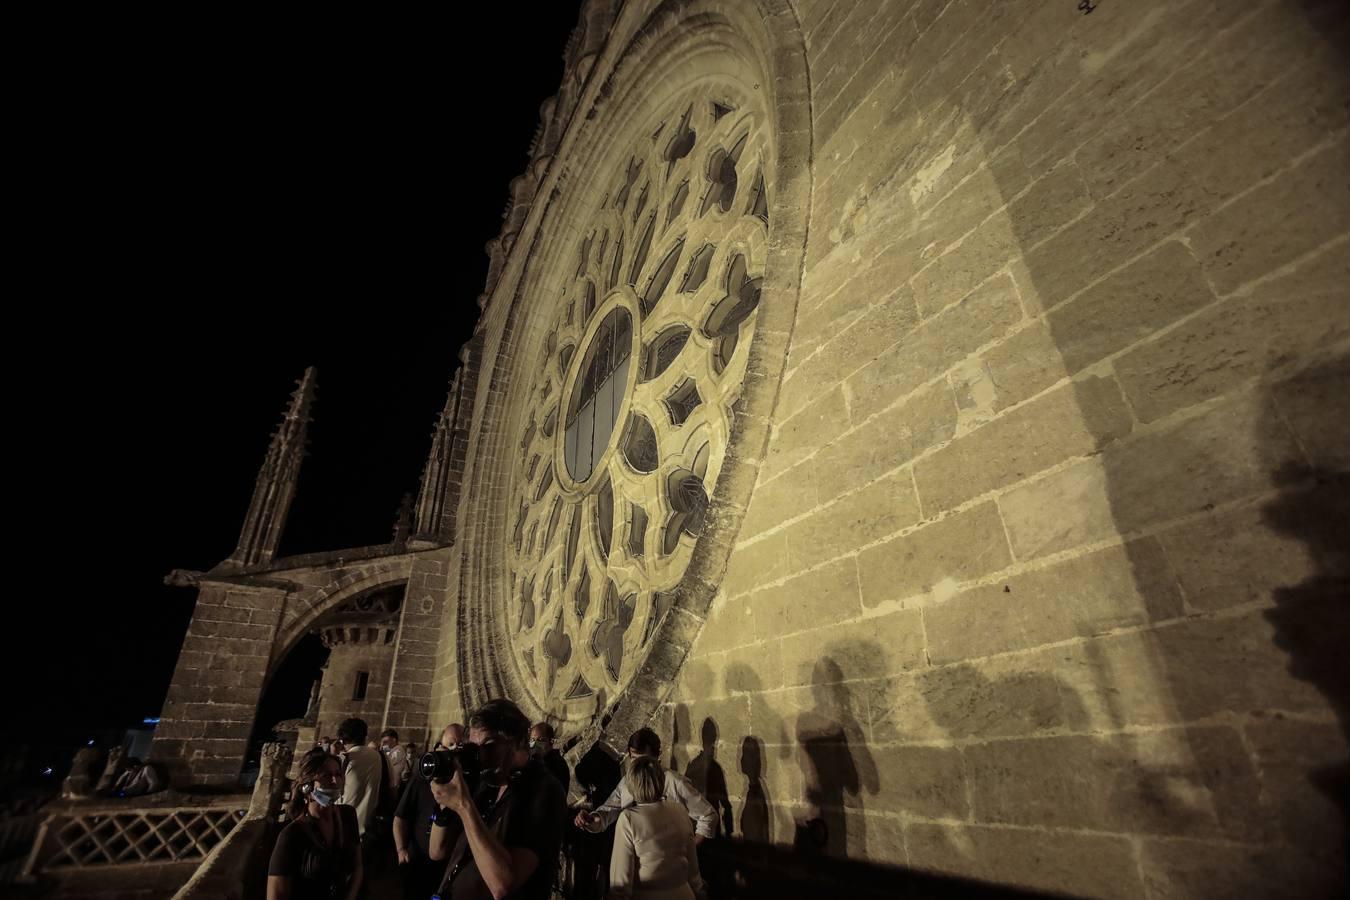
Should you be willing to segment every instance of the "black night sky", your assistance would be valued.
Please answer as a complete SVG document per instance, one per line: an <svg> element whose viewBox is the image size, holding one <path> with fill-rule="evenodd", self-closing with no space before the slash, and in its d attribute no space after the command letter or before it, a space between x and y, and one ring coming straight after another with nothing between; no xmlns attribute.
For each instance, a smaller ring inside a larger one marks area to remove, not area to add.
<svg viewBox="0 0 1350 900"><path fill-rule="evenodd" d="M57 104L45 105L27 242L43 287L30 294L60 377L46 382L31 368L17 414L28 418L32 471L20 479L15 524L37 547L31 584L9 600L37 657L8 654L21 679L17 729L63 767L77 742L158 714L193 605L193 592L161 585L171 568L207 569L232 551L262 455L295 381L309 364L319 368L315 424L281 553L288 554L387 542L402 493L414 492L460 345L472 332L488 263L482 246L498 233L509 181L524 170L541 103L559 88L564 44L577 16L577 2L483 4L430 18L313 20L254 19L87 23L47 73ZM102 23L124 35L113 50L99 41Z"/></svg>

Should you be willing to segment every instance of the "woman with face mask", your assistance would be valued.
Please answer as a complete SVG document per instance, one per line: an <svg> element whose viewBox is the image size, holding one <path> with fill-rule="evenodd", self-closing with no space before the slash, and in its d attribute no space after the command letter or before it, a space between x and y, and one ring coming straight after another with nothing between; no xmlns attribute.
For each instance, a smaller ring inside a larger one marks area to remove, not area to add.
<svg viewBox="0 0 1350 900"><path fill-rule="evenodd" d="M362 873L359 830L354 807L336 803L344 788L343 764L337 756L315 749L302 758L296 784L286 810L289 822L279 835L270 861L266 900L356 900L361 887Z"/></svg>

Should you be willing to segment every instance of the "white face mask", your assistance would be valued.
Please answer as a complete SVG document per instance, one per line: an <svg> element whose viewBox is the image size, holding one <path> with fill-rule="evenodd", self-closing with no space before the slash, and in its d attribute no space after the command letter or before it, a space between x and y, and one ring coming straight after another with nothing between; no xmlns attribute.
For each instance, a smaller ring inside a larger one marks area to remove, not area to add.
<svg viewBox="0 0 1350 900"><path fill-rule="evenodd" d="M321 807L326 808L335 803L339 796L337 792L315 787L310 793L310 798L319 804Z"/></svg>

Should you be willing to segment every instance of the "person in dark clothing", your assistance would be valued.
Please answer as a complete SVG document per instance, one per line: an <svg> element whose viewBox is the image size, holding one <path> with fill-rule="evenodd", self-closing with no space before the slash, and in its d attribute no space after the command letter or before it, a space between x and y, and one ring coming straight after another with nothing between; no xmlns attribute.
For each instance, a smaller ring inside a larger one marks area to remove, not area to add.
<svg viewBox="0 0 1350 900"><path fill-rule="evenodd" d="M427 900L435 893L446 870L445 863L430 859L430 837L433 820L438 809L430 784L414 766L414 771L395 811L394 832L397 856L402 875L404 900ZM465 740L465 730L461 724L453 724L445 729L434 749L439 750L455 748Z"/></svg>
<svg viewBox="0 0 1350 900"><path fill-rule="evenodd" d="M354 807L336 803L344 788L343 763L338 757L316 749L304 756L287 810L289 822L279 835L269 863L266 900L356 900L362 884L362 866L359 828Z"/></svg>
<svg viewBox="0 0 1350 900"><path fill-rule="evenodd" d="M531 728L529 738L530 755L542 762L547 770L557 778L563 788L564 798L570 792L571 772L561 753L554 748L556 734L553 727L544 721L536 724Z"/></svg>
<svg viewBox="0 0 1350 900"><path fill-rule="evenodd" d="M556 733L552 725L546 722L540 722L531 727L529 738L529 748L531 756L541 762L545 767L561 784L565 801L569 797L571 781L571 771L562 755L555 748ZM558 874L562 876L572 856L569 838L571 830L566 827L571 817L569 809L563 807L564 823L562 844L560 851ZM555 886L555 893L562 893L562 885Z"/></svg>
<svg viewBox="0 0 1350 900"><path fill-rule="evenodd" d="M450 781L433 781L430 788L440 808L431 832L430 858L447 861L447 873L438 894L444 900L485 900L490 897L509 897L513 900L549 900L563 831L565 801L561 785L526 748L530 724L518 707L507 700L492 700L471 716L469 740L479 746L483 785L474 795L459 770Z"/></svg>

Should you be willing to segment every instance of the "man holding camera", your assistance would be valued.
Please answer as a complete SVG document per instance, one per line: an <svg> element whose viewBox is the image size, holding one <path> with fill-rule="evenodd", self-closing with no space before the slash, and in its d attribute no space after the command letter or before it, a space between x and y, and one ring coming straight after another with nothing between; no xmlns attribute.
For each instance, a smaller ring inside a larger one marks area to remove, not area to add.
<svg viewBox="0 0 1350 900"><path fill-rule="evenodd" d="M438 809L429 781L423 777L419 766L415 765L407 787L395 812L394 833L397 857L402 876L405 900L428 900L437 890L445 871L445 864L430 859L430 838L433 818ZM434 750L458 750L467 740L467 732L463 725L456 723L445 728ZM476 788L477 780L470 782L470 788Z"/></svg>
<svg viewBox="0 0 1350 900"><path fill-rule="evenodd" d="M531 757L527 744L530 722L513 702L498 699L486 703L469 719L469 742L476 747L481 786L475 794L466 782L464 762L475 762L469 753L448 751L440 756L430 788L439 808L430 835L429 856L448 863L439 894L443 900L478 900L509 897L513 900L549 900L563 830L565 799L561 786L540 761Z"/></svg>

